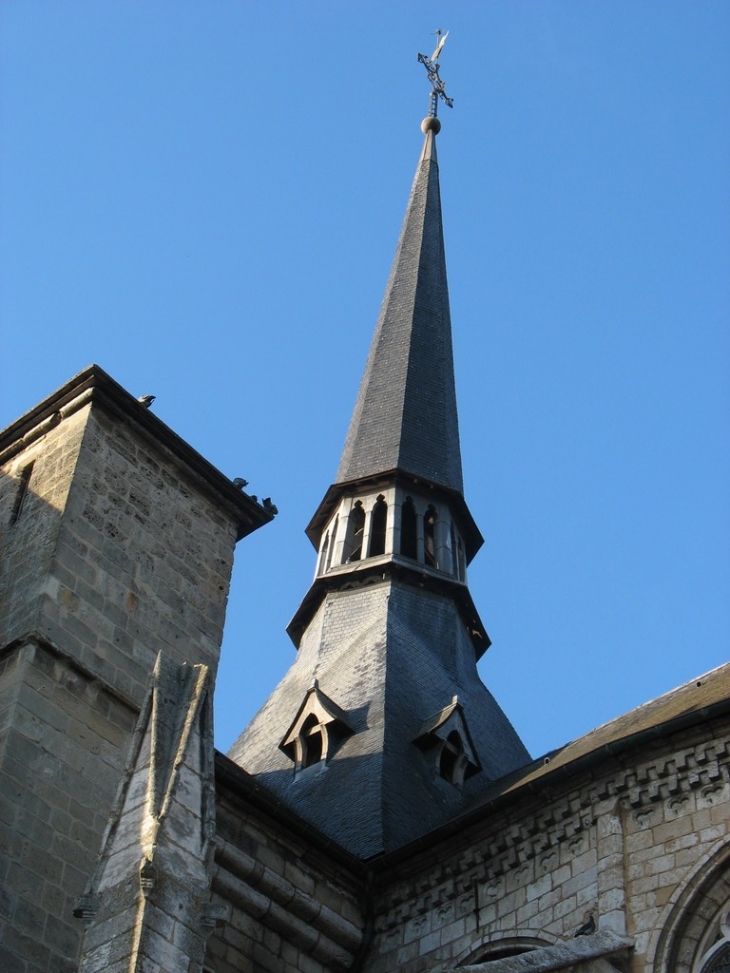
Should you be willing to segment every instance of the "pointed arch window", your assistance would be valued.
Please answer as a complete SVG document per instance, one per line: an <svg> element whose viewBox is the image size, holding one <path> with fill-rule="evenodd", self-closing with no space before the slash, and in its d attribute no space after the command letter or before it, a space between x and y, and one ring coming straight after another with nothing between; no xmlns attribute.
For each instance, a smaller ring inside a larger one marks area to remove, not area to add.
<svg viewBox="0 0 730 973"><path fill-rule="evenodd" d="M384 554L385 552L386 529L387 523L387 504L383 496L379 495L373 508L371 515L370 536L368 556L372 557Z"/></svg>
<svg viewBox="0 0 730 973"><path fill-rule="evenodd" d="M417 531L417 516L414 503L410 496L406 498L401 509L401 526L400 553L404 556L416 560L418 556Z"/></svg>
<svg viewBox="0 0 730 973"><path fill-rule="evenodd" d="M702 973L728 973L730 970L730 943L726 942L721 944L719 949L716 949L709 960L702 968Z"/></svg>
<svg viewBox="0 0 730 973"><path fill-rule="evenodd" d="M365 513L361 501L357 501L350 512L347 525L347 530L343 552L342 563L349 563L359 561L362 557L362 550L365 521Z"/></svg>
<svg viewBox="0 0 730 973"><path fill-rule="evenodd" d="M465 563L464 547L461 539L459 537L457 547L457 576L460 581L464 581L466 568Z"/></svg>
<svg viewBox="0 0 730 973"><path fill-rule="evenodd" d="M424 556L425 564L432 567L436 567L436 534L437 512L433 505L428 506L424 519Z"/></svg>
<svg viewBox="0 0 730 973"><path fill-rule="evenodd" d="M339 519L336 517L333 524L331 537L324 567L324 571L328 571L330 569L334 552L337 535Z"/></svg>
<svg viewBox="0 0 730 973"><path fill-rule="evenodd" d="M328 564L328 552L330 540L330 533L327 531L322 545L319 562L317 573L320 574L324 573Z"/></svg>
<svg viewBox="0 0 730 973"><path fill-rule="evenodd" d="M443 779L456 786L462 786L468 762L463 741L458 731L452 730L442 744L439 762L439 774Z"/></svg>
<svg viewBox="0 0 730 973"><path fill-rule="evenodd" d="M297 738L297 764L300 769L305 769L321 761L324 752L323 729L316 716L312 714L304 722Z"/></svg>

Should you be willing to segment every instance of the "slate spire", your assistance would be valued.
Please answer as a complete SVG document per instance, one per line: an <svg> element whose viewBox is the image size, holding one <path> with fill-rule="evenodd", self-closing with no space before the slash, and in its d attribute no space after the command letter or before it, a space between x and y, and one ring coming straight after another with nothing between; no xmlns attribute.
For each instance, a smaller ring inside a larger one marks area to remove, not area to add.
<svg viewBox="0 0 730 973"><path fill-rule="evenodd" d="M229 754L286 807L363 861L399 848L457 816L498 779L525 763L530 757L502 710L480 678L475 664L491 643L467 589L466 567L483 541L463 496L435 136L441 125L433 113L422 123L425 141L337 477L323 498L306 532L318 551L314 581L287 629L299 651L294 663Z"/></svg>
<svg viewBox="0 0 730 973"><path fill-rule="evenodd" d="M463 488L454 377L451 331L436 144L440 123L434 116L424 119L425 142L414 180L401 233L337 475L337 484L396 470L462 493Z"/></svg>

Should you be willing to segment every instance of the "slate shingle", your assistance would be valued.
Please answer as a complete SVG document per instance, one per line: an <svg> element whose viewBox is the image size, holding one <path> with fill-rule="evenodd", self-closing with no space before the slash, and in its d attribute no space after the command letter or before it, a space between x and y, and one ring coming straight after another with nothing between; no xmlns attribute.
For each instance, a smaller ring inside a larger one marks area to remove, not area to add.
<svg viewBox="0 0 730 973"><path fill-rule="evenodd" d="M339 484L394 469L463 493L448 294L435 134L429 130L413 184L404 222L336 479Z"/></svg>

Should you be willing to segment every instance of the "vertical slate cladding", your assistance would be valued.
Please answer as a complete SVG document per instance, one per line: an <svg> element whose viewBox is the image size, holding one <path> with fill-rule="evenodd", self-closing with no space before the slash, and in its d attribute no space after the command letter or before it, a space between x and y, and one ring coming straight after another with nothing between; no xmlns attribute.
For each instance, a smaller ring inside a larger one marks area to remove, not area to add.
<svg viewBox="0 0 730 973"><path fill-rule="evenodd" d="M338 484L395 468L462 493L463 487L456 404L450 320L437 160L433 133L429 131L418 167L379 317L336 479Z"/></svg>
<svg viewBox="0 0 730 973"><path fill-rule="evenodd" d="M382 778L387 606L389 586L385 582L360 590L328 594L306 630L295 662L264 705L232 747L228 755L302 817L355 855L368 859L382 850L382 819L380 785ZM345 713L352 732L327 761L295 774L294 762L278 748L297 715L315 678L321 691Z"/></svg>
<svg viewBox="0 0 730 973"><path fill-rule="evenodd" d="M288 806L353 854L366 859L409 843L454 815L494 780L529 761L529 756L506 717L478 676L473 646L451 599L389 580L362 590L328 594L304 637L297 660L256 717L228 754ZM320 689L344 712L353 731L328 761L295 775L293 762L278 748L316 676ZM483 769L459 788L439 778L435 752L424 752L414 743L423 723L458 696Z"/></svg>
<svg viewBox="0 0 730 973"><path fill-rule="evenodd" d="M384 843L387 851L412 841L455 815L498 778L529 762L530 757L511 724L478 675L473 646L451 599L402 584L393 583L389 603L388 632L388 674L386 682L383 792L384 796ZM438 775L438 755L433 749L421 750L414 742L423 723L450 703L456 694L461 705L482 769L457 789Z"/></svg>

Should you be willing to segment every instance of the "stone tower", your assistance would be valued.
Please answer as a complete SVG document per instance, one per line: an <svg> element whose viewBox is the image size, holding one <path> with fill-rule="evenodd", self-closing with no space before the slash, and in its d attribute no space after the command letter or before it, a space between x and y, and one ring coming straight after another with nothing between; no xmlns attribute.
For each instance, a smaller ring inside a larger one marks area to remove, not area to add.
<svg viewBox="0 0 730 973"><path fill-rule="evenodd" d="M73 906L90 876L122 772L155 659L160 651L176 664L201 664L213 676L217 666L235 542L272 518L97 366L92 365L0 434L0 767L3 783L0 806L1 887L0 970L24 973L73 969L81 927L72 917Z"/></svg>
<svg viewBox="0 0 730 973"><path fill-rule="evenodd" d="M524 746L478 675L475 663L491 644L468 591L466 569L483 540L464 500L452 355L451 331L436 149L439 120L430 116L423 124L425 139L393 264L335 483L330 487L306 531L318 553L314 581L288 629L299 655L279 686L231 750L231 757L299 814L360 858L368 859L407 844L456 814L493 781L530 760Z"/></svg>

